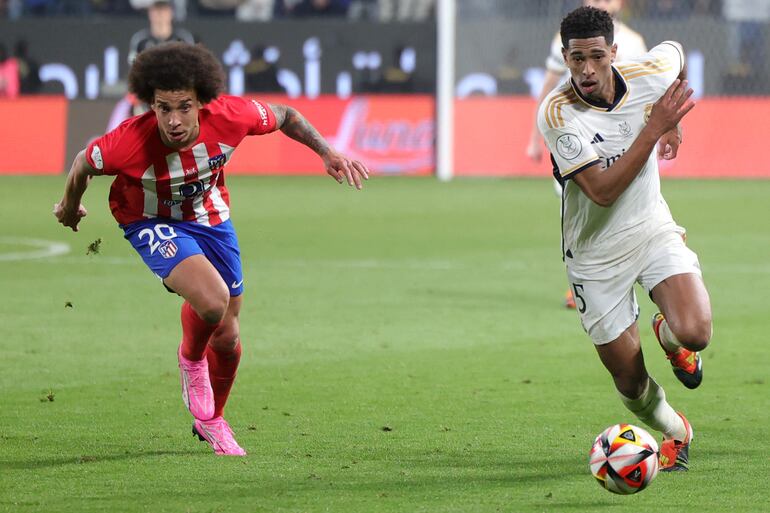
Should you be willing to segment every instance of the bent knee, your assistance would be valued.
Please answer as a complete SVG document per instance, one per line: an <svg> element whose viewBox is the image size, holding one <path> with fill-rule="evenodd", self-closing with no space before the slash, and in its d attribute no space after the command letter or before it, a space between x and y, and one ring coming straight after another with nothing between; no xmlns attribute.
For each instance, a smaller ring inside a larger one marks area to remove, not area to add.
<svg viewBox="0 0 770 513"><path fill-rule="evenodd" d="M199 316L208 324L215 325L220 323L224 317L228 307L229 301L229 296L221 296L209 298L202 304L198 305L195 308Z"/></svg>
<svg viewBox="0 0 770 513"><path fill-rule="evenodd" d="M704 318L685 323L672 330L678 341L686 348L692 351L701 351L707 347L710 341L712 334L712 324L710 318Z"/></svg>
<svg viewBox="0 0 770 513"><path fill-rule="evenodd" d="M239 341L239 327L237 322L226 322L217 328L212 335L209 341L209 345L218 353L230 353L235 351Z"/></svg>

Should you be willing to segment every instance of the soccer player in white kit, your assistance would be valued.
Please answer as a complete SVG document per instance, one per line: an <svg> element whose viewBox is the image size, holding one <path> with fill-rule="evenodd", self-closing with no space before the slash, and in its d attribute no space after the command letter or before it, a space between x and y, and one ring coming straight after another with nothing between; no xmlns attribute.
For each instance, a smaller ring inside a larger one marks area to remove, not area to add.
<svg viewBox="0 0 770 513"><path fill-rule="evenodd" d="M613 17L614 27L614 41L618 45L617 58L620 61L645 54L648 51L643 37L625 24L616 18L623 5L623 0L583 0L583 5L593 7L607 11ZM537 100L537 106L541 105L546 96L557 86L569 76L568 70L561 52L562 46L560 34L556 32L551 43L550 52L546 60L546 72L540 94ZM541 135L537 125L537 111L533 121L529 142L526 149L526 156L534 162L539 162L542 157ZM576 308L572 290L568 289L565 295L564 305L568 308ZM554 187L557 195L561 197L561 183L554 179Z"/></svg>
<svg viewBox="0 0 770 513"><path fill-rule="evenodd" d="M664 435L660 453L661 470L688 470L688 450L693 433L690 423L667 403L663 389L648 375L643 359L637 322L639 310L634 290L635 281L647 290L661 312L653 316L653 328L678 377L689 388L696 388L702 380L702 361L698 352L707 346L712 333L710 300L701 276L698 258L683 242L683 229L676 225L661 194L655 144L694 107L685 78L684 52L678 43L669 41L660 44L645 55L614 65L613 19L603 10L583 6L568 14L561 23L562 51L572 79L552 92L539 107L538 125L552 154L555 176L562 184L562 250L569 282L574 293L582 325L594 343L601 360L610 373L624 405L643 422Z"/></svg>

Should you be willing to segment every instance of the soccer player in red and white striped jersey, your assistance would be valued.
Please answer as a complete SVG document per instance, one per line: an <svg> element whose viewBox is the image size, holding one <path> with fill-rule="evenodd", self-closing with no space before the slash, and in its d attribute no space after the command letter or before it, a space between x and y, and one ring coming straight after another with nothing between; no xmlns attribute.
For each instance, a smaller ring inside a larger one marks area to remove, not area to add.
<svg viewBox="0 0 770 513"><path fill-rule="evenodd" d="M224 88L224 73L218 61L205 47L172 42L141 52L129 72L129 90L152 108L148 113L130 119L93 142L76 156L68 176L62 200L54 205L54 214L60 223L76 232L87 211L80 201L92 176L114 175L109 200L111 211L131 244L168 289L184 298L181 310L182 338L178 353L183 400L194 417L193 433L211 445L217 455L244 455L222 413L233 383L241 354L238 318L242 302L243 278L237 237L230 221L229 200L224 171L236 147L246 136L267 134L279 130L318 153L329 175L360 190L368 175L368 167L337 152L299 112L285 105L264 103L221 94Z"/></svg>

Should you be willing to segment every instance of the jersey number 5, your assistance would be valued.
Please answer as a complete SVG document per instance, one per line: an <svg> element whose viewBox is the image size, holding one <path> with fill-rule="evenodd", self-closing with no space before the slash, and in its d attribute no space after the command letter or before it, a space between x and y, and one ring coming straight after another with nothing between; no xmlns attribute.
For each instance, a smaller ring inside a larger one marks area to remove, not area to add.
<svg viewBox="0 0 770 513"><path fill-rule="evenodd" d="M573 289L574 297L580 313L584 313L586 310L586 305L585 300L581 294L583 291L583 285L581 284L573 283L572 285ZM579 305L577 302L579 299Z"/></svg>

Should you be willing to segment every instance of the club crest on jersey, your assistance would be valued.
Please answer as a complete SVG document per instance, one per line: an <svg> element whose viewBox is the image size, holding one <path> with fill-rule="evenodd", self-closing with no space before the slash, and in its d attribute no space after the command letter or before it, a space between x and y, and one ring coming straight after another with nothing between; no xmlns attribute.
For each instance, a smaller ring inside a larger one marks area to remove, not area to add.
<svg viewBox="0 0 770 513"><path fill-rule="evenodd" d="M622 138L626 139L631 137L633 136L633 132L631 127L629 123L624 121L624 122L618 124L619 132Z"/></svg>
<svg viewBox="0 0 770 513"><path fill-rule="evenodd" d="M208 165L211 171L215 171L221 169L225 165L226 161L226 155L222 153L222 154L217 155L208 159Z"/></svg>
<svg viewBox="0 0 770 513"><path fill-rule="evenodd" d="M579 139L575 136L571 134L564 134L557 139L556 143L557 151L561 157L567 160L572 160L579 156L582 152L582 145Z"/></svg>
<svg viewBox="0 0 770 513"><path fill-rule="evenodd" d="M173 257L177 254L178 249L177 245L171 240L167 240L158 246L158 251L164 259L168 259Z"/></svg>

